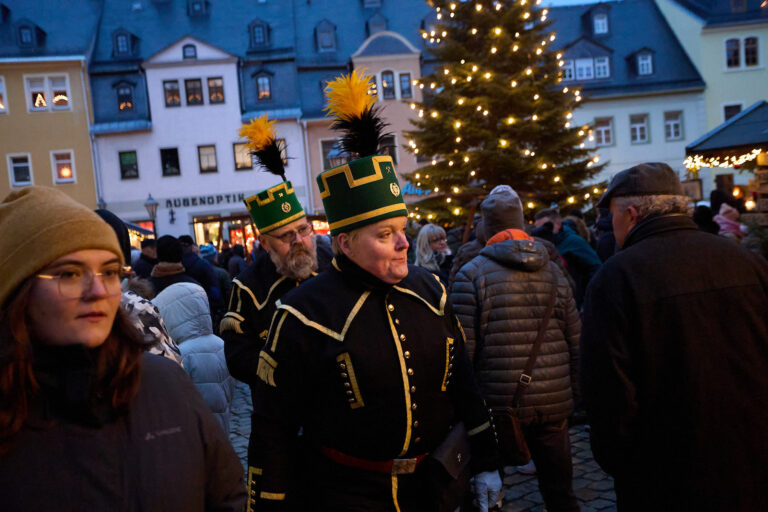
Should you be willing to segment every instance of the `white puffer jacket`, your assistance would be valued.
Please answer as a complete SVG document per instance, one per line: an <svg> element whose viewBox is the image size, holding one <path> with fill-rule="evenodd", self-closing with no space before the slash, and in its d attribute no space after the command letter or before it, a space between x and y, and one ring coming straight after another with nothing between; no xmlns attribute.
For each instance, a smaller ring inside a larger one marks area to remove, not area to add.
<svg viewBox="0 0 768 512"><path fill-rule="evenodd" d="M226 364L223 340L213 334L212 323L207 296L203 288L196 284L188 283L176 283L166 288L151 301L157 306L170 335L180 349L183 359L183 365L207 403L227 433L229 432L230 408L235 386L235 379L229 374Z"/></svg>

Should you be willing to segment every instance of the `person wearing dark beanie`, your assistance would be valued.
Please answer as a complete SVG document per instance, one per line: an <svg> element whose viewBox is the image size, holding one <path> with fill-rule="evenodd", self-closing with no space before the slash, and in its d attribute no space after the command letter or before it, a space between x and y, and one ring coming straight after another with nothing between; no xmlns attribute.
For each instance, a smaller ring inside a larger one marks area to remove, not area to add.
<svg viewBox="0 0 768 512"><path fill-rule="evenodd" d="M4 512L87 509L98 510L244 510L246 498L241 465L227 437L183 369L161 357L145 352L146 344L121 305L121 272L124 261L123 250L114 230L95 213L55 188L34 186L14 191L0 202L0 395L0 506Z"/></svg>
<svg viewBox="0 0 768 512"><path fill-rule="evenodd" d="M153 267L150 279L157 294L172 284L183 282L188 282L200 285L199 282L187 274L182 263L183 251L181 242L176 238L170 235L164 235L157 240L157 249L158 263Z"/></svg>

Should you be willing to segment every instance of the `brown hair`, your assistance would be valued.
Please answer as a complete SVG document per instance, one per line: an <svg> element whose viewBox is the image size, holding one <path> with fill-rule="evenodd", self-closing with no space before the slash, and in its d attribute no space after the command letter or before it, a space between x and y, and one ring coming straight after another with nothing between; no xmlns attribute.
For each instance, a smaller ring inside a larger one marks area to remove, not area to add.
<svg viewBox="0 0 768 512"><path fill-rule="evenodd" d="M40 389L33 372L33 357L32 342L26 316L31 287L31 278L20 287L18 292L0 313L0 455L9 448L15 436L23 427L28 417L30 401ZM112 407L121 412L127 411L128 405L138 391L143 347L139 333L131 323L126 312L120 306L111 331L104 343L96 351L96 377L92 384L110 398Z"/></svg>

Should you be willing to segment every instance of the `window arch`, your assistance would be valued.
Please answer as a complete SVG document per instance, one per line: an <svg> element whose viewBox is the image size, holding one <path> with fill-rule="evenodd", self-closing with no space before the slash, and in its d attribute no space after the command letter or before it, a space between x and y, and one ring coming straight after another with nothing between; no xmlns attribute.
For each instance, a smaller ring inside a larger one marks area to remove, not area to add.
<svg viewBox="0 0 768 512"><path fill-rule="evenodd" d="M182 53L183 59L196 59L197 57L196 46L193 44L185 44L182 49Z"/></svg>
<svg viewBox="0 0 768 512"><path fill-rule="evenodd" d="M256 99L261 102L265 101L269 101L273 99L273 74L263 69L258 71L252 75L255 81L256 93Z"/></svg>
<svg viewBox="0 0 768 512"><path fill-rule="evenodd" d="M336 51L336 42L335 40L336 26L328 20L323 20L317 24L315 30L316 44L318 52L332 52Z"/></svg>
<svg viewBox="0 0 768 512"><path fill-rule="evenodd" d="M254 19L249 26L249 30L250 48L255 49L264 48L270 46L270 27L268 23L260 19Z"/></svg>

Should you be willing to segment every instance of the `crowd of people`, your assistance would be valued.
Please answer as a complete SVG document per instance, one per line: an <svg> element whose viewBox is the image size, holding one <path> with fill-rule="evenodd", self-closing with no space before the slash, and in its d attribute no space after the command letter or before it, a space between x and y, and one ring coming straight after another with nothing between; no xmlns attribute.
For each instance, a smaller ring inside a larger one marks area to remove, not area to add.
<svg viewBox="0 0 768 512"><path fill-rule="evenodd" d="M614 479L619 510L767 511L768 505L768 262L741 246L746 231L738 221L738 205L725 196L716 205L718 216L690 204L674 172L663 164L641 164L617 174L595 208L597 215L590 227L581 212L547 208L526 219L520 197L510 185L497 186L483 200L466 242L460 243L465 229L410 224L391 160L378 156L352 161L354 174L377 168L376 179L357 186L332 168L318 177L331 234L316 236L288 180L245 201L259 231L259 250L248 255L242 246L197 245L189 235L145 240L133 258L124 223L108 210L91 211L51 188L31 187L11 193L0 205L0 501L2 510L258 510L484 511L501 502L503 466L522 464L511 454L521 446L527 448L548 511L579 511L573 487L569 429L577 409L587 416L595 459ZM235 379L249 384L254 408L245 475L227 437Z"/></svg>

